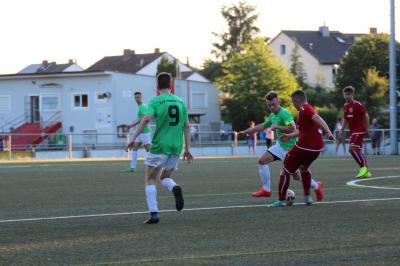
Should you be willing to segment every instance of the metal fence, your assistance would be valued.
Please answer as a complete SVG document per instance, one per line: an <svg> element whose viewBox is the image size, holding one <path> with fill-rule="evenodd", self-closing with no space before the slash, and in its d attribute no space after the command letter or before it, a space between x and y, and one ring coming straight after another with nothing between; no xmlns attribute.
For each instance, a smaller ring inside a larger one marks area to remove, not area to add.
<svg viewBox="0 0 400 266"><path fill-rule="evenodd" d="M101 134L94 131L89 133L81 134L72 133L66 134L14 134L10 133L4 134L0 134L0 150L1 158L10 160L20 157L53 158L71 158L94 157L129 157L129 153L124 152L124 148L130 140L132 134L126 133L124 135L116 134ZM195 132L191 133L191 147L195 156L217 156L258 155L265 151L266 147L266 140L259 137L255 144L256 153L254 153L245 136L239 136L237 132ZM390 154L390 129L379 129L374 132L380 132L380 140L378 141L380 154L385 155ZM339 154L335 154L335 141L330 141L325 139L326 146L323 155L347 155L341 151L341 146ZM368 135L364 141L364 152L367 154L372 154L371 139ZM20 144L24 138L33 139L42 137L42 142L38 144ZM346 132L345 145L348 150L349 134L350 133Z"/></svg>

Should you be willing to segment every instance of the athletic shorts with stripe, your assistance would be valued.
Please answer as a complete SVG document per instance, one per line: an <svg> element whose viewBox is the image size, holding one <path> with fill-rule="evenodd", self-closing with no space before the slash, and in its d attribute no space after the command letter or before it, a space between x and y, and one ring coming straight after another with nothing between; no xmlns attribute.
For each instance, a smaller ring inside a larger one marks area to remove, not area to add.
<svg viewBox="0 0 400 266"><path fill-rule="evenodd" d="M352 135L351 133L349 144L351 146L353 146L360 149L363 147L363 142L365 135L365 133L353 133Z"/></svg>
<svg viewBox="0 0 400 266"><path fill-rule="evenodd" d="M291 174L295 173L297 169L298 169L302 166L304 169L308 169L312 162L317 159L320 153L320 151L314 151L302 149L296 146L293 146L287 153L283 162L283 166L286 171Z"/></svg>

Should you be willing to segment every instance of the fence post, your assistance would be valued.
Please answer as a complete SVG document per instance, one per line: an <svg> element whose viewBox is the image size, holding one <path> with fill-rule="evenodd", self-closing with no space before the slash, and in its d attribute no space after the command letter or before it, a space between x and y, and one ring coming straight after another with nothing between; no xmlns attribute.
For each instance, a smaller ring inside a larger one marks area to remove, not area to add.
<svg viewBox="0 0 400 266"><path fill-rule="evenodd" d="M130 136L129 131L126 135L126 146L129 144L130 140ZM130 159L131 155L131 153L128 149L127 155L127 159Z"/></svg>
<svg viewBox="0 0 400 266"><path fill-rule="evenodd" d="M9 156L9 160L12 160L12 136L11 133L8 137L8 147L9 151L8 156Z"/></svg>
<svg viewBox="0 0 400 266"><path fill-rule="evenodd" d="M72 135L73 134L69 133L68 138L68 149L69 159L72 159Z"/></svg>
<svg viewBox="0 0 400 266"><path fill-rule="evenodd" d="M238 137L238 134L235 130L234 132L234 136L233 149L233 155L236 156L237 154Z"/></svg>

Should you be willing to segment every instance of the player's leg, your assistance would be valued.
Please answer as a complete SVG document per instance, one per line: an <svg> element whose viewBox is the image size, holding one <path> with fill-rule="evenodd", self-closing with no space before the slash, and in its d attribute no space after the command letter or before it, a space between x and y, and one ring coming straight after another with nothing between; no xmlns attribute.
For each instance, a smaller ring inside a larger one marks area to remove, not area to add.
<svg viewBox="0 0 400 266"><path fill-rule="evenodd" d="M260 157L258 161L259 167L259 174L262 185L259 191L255 192L252 193L252 196L257 197L271 197L272 193L271 189L270 172L269 163L270 163L276 160L276 159L272 153L268 151L265 151Z"/></svg>
<svg viewBox="0 0 400 266"><path fill-rule="evenodd" d="M311 184L310 182L311 187L315 192L317 201L322 201L323 197L324 197L323 190L323 185L322 181L317 181L313 178L311 178ZM304 173L299 170L297 170L293 176L293 179L299 181L303 174ZM308 171L310 171L309 169Z"/></svg>
<svg viewBox="0 0 400 266"><path fill-rule="evenodd" d="M290 184L290 176L294 174L301 164L301 162L298 157L297 152L298 154L298 148L294 145L287 153L284 159L280 176L278 191L279 196L278 200L268 206L271 207L284 207L287 205L286 200L286 194Z"/></svg>
<svg viewBox="0 0 400 266"><path fill-rule="evenodd" d="M178 185L172 177L172 173L179 168L177 168L179 161L179 156L173 155L169 155L162 172L160 177L162 185L167 188L170 192L172 192L175 198L175 202L176 208L179 212L183 209L184 205L184 201L181 186Z"/></svg>
<svg viewBox="0 0 400 266"><path fill-rule="evenodd" d="M300 157L302 162L299 168L301 173L305 202L308 206L312 204L312 199L310 191L311 185L312 176L309 167L313 161L317 159L320 153L320 152L301 150L303 151L300 151L301 155ZM319 201L323 199L321 197L321 199Z"/></svg>
<svg viewBox="0 0 400 266"><path fill-rule="evenodd" d="M358 178L369 177L372 175L371 174L368 169L367 162L366 158L362 151L364 134L352 134L350 138L350 141L349 152L360 167L358 175L356 177Z"/></svg>
<svg viewBox="0 0 400 266"><path fill-rule="evenodd" d="M143 223L151 224L158 223L159 219L157 199L157 194L156 181L162 168L163 168L167 158L168 157L156 154L149 154L145 161L146 169L145 191L147 204L148 208L150 212L150 218Z"/></svg>
<svg viewBox="0 0 400 266"><path fill-rule="evenodd" d="M135 141L134 146L131 152L131 158L130 167L129 171L131 172L134 172L136 170L137 164L138 151L141 145L141 142L136 142Z"/></svg>

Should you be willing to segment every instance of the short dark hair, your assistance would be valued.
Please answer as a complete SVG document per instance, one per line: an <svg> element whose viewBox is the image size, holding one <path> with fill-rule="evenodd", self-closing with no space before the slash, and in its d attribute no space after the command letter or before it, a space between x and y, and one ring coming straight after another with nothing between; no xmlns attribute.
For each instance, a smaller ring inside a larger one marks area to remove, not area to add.
<svg viewBox="0 0 400 266"><path fill-rule="evenodd" d="M140 95L141 97L142 93L140 92L135 92L134 95L137 96L135 95Z"/></svg>
<svg viewBox="0 0 400 266"><path fill-rule="evenodd" d="M306 101L307 99L307 97L304 91L300 89L295 91L291 94L291 97L302 101Z"/></svg>
<svg viewBox="0 0 400 266"><path fill-rule="evenodd" d="M278 98L278 93L275 91L269 91L265 96L265 98L266 100L271 101L275 98Z"/></svg>
<svg viewBox="0 0 400 266"><path fill-rule="evenodd" d="M355 90L356 89L352 86L347 86L343 89L343 93L350 93L354 94Z"/></svg>
<svg viewBox="0 0 400 266"><path fill-rule="evenodd" d="M157 75L157 79L158 89L169 89L171 85L171 81L172 77L170 73L164 72L162 72Z"/></svg>

